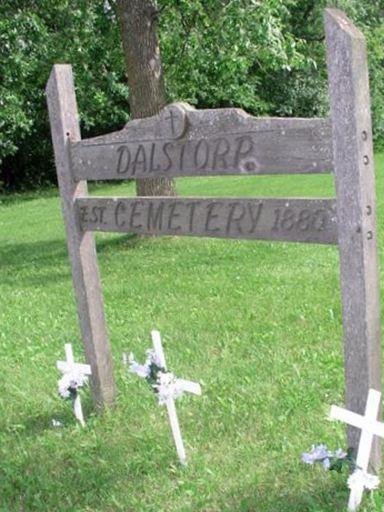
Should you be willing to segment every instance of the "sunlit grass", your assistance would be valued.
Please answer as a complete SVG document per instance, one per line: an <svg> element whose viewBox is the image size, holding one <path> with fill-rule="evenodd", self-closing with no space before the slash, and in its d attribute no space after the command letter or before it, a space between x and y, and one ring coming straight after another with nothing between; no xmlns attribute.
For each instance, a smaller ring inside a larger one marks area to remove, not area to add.
<svg viewBox="0 0 384 512"><path fill-rule="evenodd" d="M83 397L88 426L83 430L75 423L69 403L61 401L56 394L57 371L54 362L63 356L64 342L71 341L80 360L82 352L59 201L55 190L40 197L7 199L0 205L0 359L0 511L64 511L99 512L122 511L207 512L236 511L313 512L343 510L348 494L345 477L302 465L299 455L314 443L325 442L332 448L345 447L344 426L325 421L331 403L343 404L343 368L337 248L328 246L169 237L149 239L111 234L97 235L98 254L118 390L117 406L100 417L94 414L88 390ZM150 345L149 331L155 327L162 332L169 366L178 376L202 382L203 397L185 396L177 405L189 460L187 468L179 468L165 412L143 381L124 373L121 362L122 351L133 351L139 359ZM177 183L181 195L281 196L332 196L334 192L331 176L183 179ZM377 156L380 256L383 263L384 157ZM92 194L126 195L134 192L133 184L93 185ZM365 499L365 511L380 511L384 505L383 493ZM64 424L60 429L52 426L53 417Z"/></svg>

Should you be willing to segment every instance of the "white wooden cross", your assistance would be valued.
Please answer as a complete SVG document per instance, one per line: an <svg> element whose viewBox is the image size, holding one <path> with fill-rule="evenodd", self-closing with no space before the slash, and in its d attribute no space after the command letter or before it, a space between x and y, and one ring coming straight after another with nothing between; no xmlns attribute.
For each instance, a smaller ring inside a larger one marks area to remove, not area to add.
<svg viewBox="0 0 384 512"><path fill-rule="evenodd" d="M367 473L374 435L384 438L384 423L377 421L378 412L380 407L381 393L371 388L369 392L364 416L336 406L332 406L330 414L331 419L339 420L362 430L361 434L357 456L356 463L357 468ZM362 499L364 488L363 484L357 484L351 489L348 506L348 511L355 511L360 504Z"/></svg>
<svg viewBox="0 0 384 512"><path fill-rule="evenodd" d="M173 398L167 398L166 404L173 436L178 456L181 464L186 464L186 455L176 411L175 402ZM167 369L164 351L162 346L160 333L154 329L151 333L152 341L155 354L162 368ZM177 379L179 384L183 391L199 395L201 395L201 388L199 384L183 379Z"/></svg>
<svg viewBox="0 0 384 512"><path fill-rule="evenodd" d="M68 374L72 372L78 372L82 374L87 376L91 375L91 369L90 365L86 364L79 363L75 363L71 343L65 344L65 349L66 361L57 361L57 366L58 370L64 374ZM73 406L74 406L74 414L76 418L83 427L85 424L82 408L81 401L79 393L77 393Z"/></svg>

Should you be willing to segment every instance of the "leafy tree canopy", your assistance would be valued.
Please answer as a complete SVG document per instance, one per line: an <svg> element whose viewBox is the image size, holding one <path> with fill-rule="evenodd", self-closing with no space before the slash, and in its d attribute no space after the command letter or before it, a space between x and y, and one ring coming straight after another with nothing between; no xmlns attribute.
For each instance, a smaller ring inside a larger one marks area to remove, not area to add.
<svg viewBox="0 0 384 512"><path fill-rule="evenodd" d="M326 0L159 0L160 34L162 56L169 100L185 100L199 107L239 106L256 115L306 116L326 115L328 109L322 10L330 3ZM113 0L2 0L0 7L0 186L11 188L38 185L55 180L44 90L52 64L62 62L71 63L74 69L83 136L93 135L121 127L129 118L128 96L119 31ZM375 138L378 143L384 138L384 0L339 0L338 7L344 10L366 34L369 51Z"/></svg>

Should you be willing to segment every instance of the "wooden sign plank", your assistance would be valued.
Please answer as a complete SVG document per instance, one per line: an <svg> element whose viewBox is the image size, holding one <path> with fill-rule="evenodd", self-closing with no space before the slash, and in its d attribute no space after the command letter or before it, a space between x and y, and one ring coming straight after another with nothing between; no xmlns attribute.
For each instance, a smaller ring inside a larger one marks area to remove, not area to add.
<svg viewBox="0 0 384 512"><path fill-rule="evenodd" d="M123 130L106 135L73 143L71 147L73 174L78 179L94 180L109 179L135 179L165 176L190 176L320 173L331 172L333 168L332 157L331 127L329 119L255 118L238 109L196 110L184 103L177 103L165 107L158 116L130 121Z"/></svg>
<svg viewBox="0 0 384 512"><path fill-rule="evenodd" d="M199 236L244 239L275 240L330 244L337 244L337 222L335 201L327 199L214 198L126 198L93 197L75 199L80 225L83 230L99 231L132 232L143 234Z"/></svg>
<svg viewBox="0 0 384 512"><path fill-rule="evenodd" d="M78 225L74 203L75 197L87 195L87 185L85 181L76 182L72 177L68 147L70 140L80 140L80 134L76 102L71 65L54 65L46 89L57 173L62 203L63 215L66 227L67 242L72 271L72 275L78 314L86 358L92 369L92 393L95 404L100 407L112 404L115 397L115 387L111 356L105 323L103 302L93 234L82 232Z"/></svg>
<svg viewBox="0 0 384 512"><path fill-rule="evenodd" d="M375 185L374 174L367 59L364 36L340 10L327 8L325 17L328 57L329 88L330 92L337 205L339 224L340 273L342 297L347 409L364 414L366 397L370 388L381 390L380 308L377 243ZM351 426L348 435L349 446L357 450L360 432ZM371 462L377 471L381 461L379 445L375 440Z"/></svg>

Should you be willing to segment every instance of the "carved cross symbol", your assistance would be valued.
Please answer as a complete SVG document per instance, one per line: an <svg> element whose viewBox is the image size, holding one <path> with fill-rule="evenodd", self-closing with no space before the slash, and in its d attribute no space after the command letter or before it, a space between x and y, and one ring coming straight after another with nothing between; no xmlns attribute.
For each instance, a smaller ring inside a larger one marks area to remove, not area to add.
<svg viewBox="0 0 384 512"><path fill-rule="evenodd" d="M65 346L66 361L57 361L57 369L64 374L69 374L69 373L78 371L80 373L84 375L91 375L91 368L89 364L75 363L74 360L72 345L68 343ZM76 418L82 426L85 426L85 423L81 403L80 395L77 394L73 404L74 408L74 414Z"/></svg>
<svg viewBox="0 0 384 512"><path fill-rule="evenodd" d="M165 117L165 120L170 120L171 130L172 135L174 135L176 134L175 127L175 119L176 121L178 117L176 113L171 109L169 109L169 115Z"/></svg>
<svg viewBox="0 0 384 512"><path fill-rule="evenodd" d="M187 125L187 114L183 105L175 103L167 106L162 110L161 115L161 123L159 126L160 133L162 138L167 138L178 139L183 136Z"/></svg>
<svg viewBox="0 0 384 512"><path fill-rule="evenodd" d="M374 434L384 438L384 423L377 421L377 418L380 406L381 393L371 388L369 392L364 416L336 406L332 406L330 414L331 419L339 420L362 430L361 434L357 456L356 463L357 468L367 473ZM358 485L351 489L348 506L348 510L355 511L359 505L361 501L364 489L364 485Z"/></svg>

